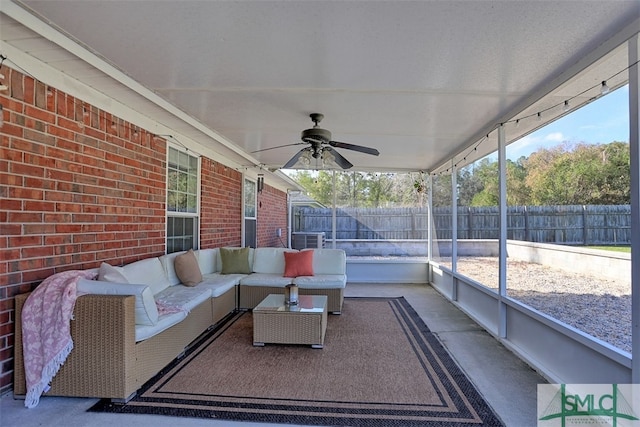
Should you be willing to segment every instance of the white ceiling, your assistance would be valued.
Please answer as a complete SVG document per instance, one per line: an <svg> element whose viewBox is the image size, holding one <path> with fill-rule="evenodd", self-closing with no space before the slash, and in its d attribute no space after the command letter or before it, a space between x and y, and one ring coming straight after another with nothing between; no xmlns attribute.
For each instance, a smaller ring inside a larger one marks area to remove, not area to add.
<svg viewBox="0 0 640 427"><path fill-rule="evenodd" d="M556 105L628 67L626 49L622 43L639 29L640 1L135 1L46 1L1 2L0 29L3 43L35 57L104 93L105 74L111 75L108 95L153 118L169 113L181 120L174 125L177 131L241 163L279 167L303 147L292 146L253 153L257 150L299 142L300 131L312 126L308 114L318 111L326 116L321 126L331 131L335 140L379 149L379 157L342 149L338 150L360 170L436 170L454 155L467 157L464 150L492 151L493 144L477 145L498 124ZM41 21L34 23L12 10L20 4L115 68L103 67L76 52L63 54L64 46ZM530 122L507 133L510 140L531 131L541 123ZM573 107L598 95L590 91L571 101ZM626 83L626 71L610 80L610 87ZM599 58L618 46L606 59ZM117 69L130 78L118 77Z"/></svg>

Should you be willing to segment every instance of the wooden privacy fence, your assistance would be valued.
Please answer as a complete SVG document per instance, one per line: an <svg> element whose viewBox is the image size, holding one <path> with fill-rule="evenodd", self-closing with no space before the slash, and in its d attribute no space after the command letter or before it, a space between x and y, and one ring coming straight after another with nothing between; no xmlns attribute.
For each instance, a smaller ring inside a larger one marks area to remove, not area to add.
<svg viewBox="0 0 640 427"><path fill-rule="evenodd" d="M569 205L567 206L513 206L507 208L507 239L546 243L578 245L629 245L631 236L631 205ZM336 227L337 239L368 239L381 240L426 239L429 220L427 208L344 208L336 210ZM458 239L499 239L499 211L497 207L459 207L457 224L458 232ZM294 212L294 231L303 232L325 232L328 239L332 237L332 208L313 208L297 207ZM452 239L452 209L448 207L434 208L433 215L434 239Z"/></svg>

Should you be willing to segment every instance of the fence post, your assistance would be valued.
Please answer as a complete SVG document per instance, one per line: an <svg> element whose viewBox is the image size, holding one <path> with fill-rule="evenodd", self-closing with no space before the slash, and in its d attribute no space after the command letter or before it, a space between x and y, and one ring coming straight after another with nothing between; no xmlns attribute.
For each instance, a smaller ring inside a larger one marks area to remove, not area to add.
<svg viewBox="0 0 640 427"><path fill-rule="evenodd" d="M524 229L525 235L525 241L532 241L529 226L529 215L528 208L525 204L524 209L524 223L525 231Z"/></svg>
<svg viewBox="0 0 640 427"><path fill-rule="evenodd" d="M586 246L587 244L588 237L587 224L587 209L586 205L582 205L583 221L583 245ZM606 214L605 217L606 219Z"/></svg>
<svg viewBox="0 0 640 427"><path fill-rule="evenodd" d="M416 218L415 214L413 210L410 210L411 220L411 237L408 238L413 239L415 239L417 227L416 226Z"/></svg>

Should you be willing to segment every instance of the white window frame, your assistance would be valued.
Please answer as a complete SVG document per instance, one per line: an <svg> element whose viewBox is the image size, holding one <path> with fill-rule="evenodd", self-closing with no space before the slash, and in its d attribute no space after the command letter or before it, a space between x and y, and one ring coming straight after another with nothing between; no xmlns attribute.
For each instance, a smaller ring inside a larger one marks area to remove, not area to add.
<svg viewBox="0 0 640 427"><path fill-rule="evenodd" d="M245 224L247 220L251 220L255 221L256 233L256 240L255 244L257 247L257 224L258 202L258 189L257 180L250 177L246 175L243 175L242 188L242 238L243 246L247 246L246 243L247 232ZM254 188L254 195L253 199L254 215L252 216L247 215L247 205L246 201L247 193L246 194L247 183L251 183Z"/></svg>
<svg viewBox="0 0 640 427"><path fill-rule="evenodd" d="M168 144L166 166L166 219L165 252L169 253L170 248L169 241L171 238L168 232L169 221L174 218L194 218L194 223L193 244L192 246L194 250L199 248L200 237L201 191L201 170L202 166L200 156L194 155L184 148ZM169 209L169 198L171 189L169 187L170 182L169 175L172 169L170 161L172 150L177 152L180 155L186 155L190 158L195 158L197 163L195 195L196 199L195 204L195 212L181 211L174 211ZM186 250L191 249L186 247Z"/></svg>

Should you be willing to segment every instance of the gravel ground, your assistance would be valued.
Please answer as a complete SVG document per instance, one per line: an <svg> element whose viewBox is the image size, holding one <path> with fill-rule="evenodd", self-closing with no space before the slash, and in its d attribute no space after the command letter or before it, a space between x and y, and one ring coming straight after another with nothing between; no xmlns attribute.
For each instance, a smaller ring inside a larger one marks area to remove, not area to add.
<svg viewBox="0 0 640 427"><path fill-rule="evenodd" d="M631 353L631 285L581 274L571 273L539 264L509 260L507 267L507 295L520 301L563 322L626 351ZM498 290L498 257L462 257L458 259L457 271L489 287ZM442 265L450 267L450 260L439 260Z"/></svg>

